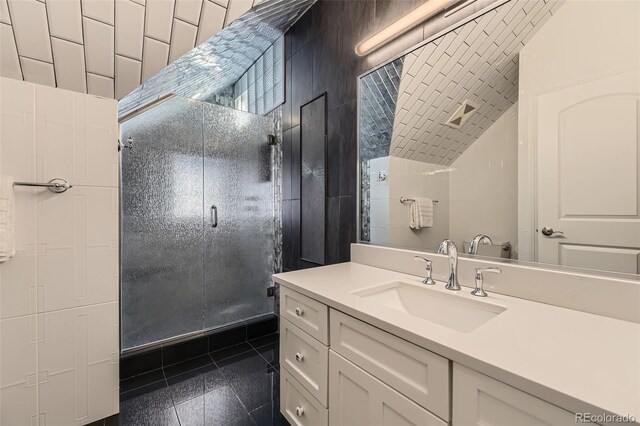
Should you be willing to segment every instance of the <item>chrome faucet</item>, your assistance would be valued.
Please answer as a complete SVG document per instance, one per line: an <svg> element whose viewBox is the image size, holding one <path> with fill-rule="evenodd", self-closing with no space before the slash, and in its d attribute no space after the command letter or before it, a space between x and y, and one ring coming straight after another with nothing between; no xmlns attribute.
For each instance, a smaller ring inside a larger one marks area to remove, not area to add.
<svg viewBox="0 0 640 426"><path fill-rule="evenodd" d="M447 282L445 286L446 289L454 291L458 291L462 289L461 288L458 281L457 270L458 256L458 252L457 248L455 244L452 240L446 239L439 245L437 252L441 254L447 254L449 258L449 274Z"/></svg>
<svg viewBox="0 0 640 426"><path fill-rule="evenodd" d="M425 258L421 256L414 256L414 260L426 262L425 271L425 277L422 281L423 284L428 285L435 285L435 282L432 277L432 261Z"/></svg>
<svg viewBox="0 0 640 426"><path fill-rule="evenodd" d="M489 267L487 268L476 268L475 273L475 289L471 293L472 295L480 297L486 297L487 295L483 288L484 279L483 274L487 272L499 274L503 271L497 267Z"/></svg>
<svg viewBox="0 0 640 426"><path fill-rule="evenodd" d="M479 234L474 237L469 246L468 253L474 255L478 253L479 245L482 243L489 244L493 244L493 243L491 239L488 235L484 234Z"/></svg>

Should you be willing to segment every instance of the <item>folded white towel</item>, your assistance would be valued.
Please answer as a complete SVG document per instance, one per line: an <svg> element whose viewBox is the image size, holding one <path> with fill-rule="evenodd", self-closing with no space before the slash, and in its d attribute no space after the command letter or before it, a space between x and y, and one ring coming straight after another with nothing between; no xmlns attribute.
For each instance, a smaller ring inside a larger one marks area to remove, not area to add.
<svg viewBox="0 0 640 426"><path fill-rule="evenodd" d="M0 177L0 263L5 262L15 256L15 237L14 233L15 221L15 205L13 193L13 177L4 175Z"/></svg>
<svg viewBox="0 0 640 426"><path fill-rule="evenodd" d="M424 197L412 197L415 201L411 203L410 212L409 225L411 229L415 229L428 228L433 226L433 203L432 199Z"/></svg>

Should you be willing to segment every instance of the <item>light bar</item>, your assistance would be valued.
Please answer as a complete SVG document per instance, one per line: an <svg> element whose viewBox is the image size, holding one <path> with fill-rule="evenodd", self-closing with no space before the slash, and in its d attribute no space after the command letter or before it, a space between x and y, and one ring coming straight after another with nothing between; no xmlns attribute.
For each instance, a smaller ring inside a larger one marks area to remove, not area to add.
<svg viewBox="0 0 640 426"><path fill-rule="evenodd" d="M460 2L462 0L429 0L420 6L371 37L359 43L356 47L356 53L361 56L365 55L377 49L403 34L437 14Z"/></svg>

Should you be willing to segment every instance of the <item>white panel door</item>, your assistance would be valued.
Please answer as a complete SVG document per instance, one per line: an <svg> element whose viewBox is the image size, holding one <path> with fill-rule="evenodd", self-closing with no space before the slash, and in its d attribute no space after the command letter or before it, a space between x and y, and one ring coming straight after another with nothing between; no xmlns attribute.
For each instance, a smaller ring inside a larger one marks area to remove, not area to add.
<svg viewBox="0 0 640 426"><path fill-rule="evenodd" d="M538 179L537 187L538 203L538 225L537 240L538 258L540 262L637 274L640 262L640 176L638 168L640 164L640 67L605 76L558 89L538 96L537 101ZM544 228L555 231L552 235L545 235Z"/></svg>

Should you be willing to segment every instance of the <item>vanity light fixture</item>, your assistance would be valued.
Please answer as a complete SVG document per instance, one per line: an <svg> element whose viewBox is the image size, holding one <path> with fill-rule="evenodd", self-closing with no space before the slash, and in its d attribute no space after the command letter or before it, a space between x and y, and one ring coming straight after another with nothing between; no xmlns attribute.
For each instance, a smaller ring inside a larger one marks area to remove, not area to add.
<svg viewBox="0 0 640 426"><path fill-rule="evenodd" d="M365 55L381 47L437 14L461 2L463 0L428 0L428 1L369 38L359 43L356 47L356 53L360 56Z"/></svg>

